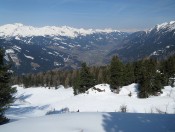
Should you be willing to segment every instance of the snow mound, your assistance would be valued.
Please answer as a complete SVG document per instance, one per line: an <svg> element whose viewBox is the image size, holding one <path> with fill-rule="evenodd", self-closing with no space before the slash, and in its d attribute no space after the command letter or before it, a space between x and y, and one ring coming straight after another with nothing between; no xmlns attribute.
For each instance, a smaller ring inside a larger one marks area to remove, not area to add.
<svg viewBox="0 0 175 132"><path fill-rule="evenodd" d="M137 97L138 91L138 84L134 83L133 84L126 86L122 87L120 90L119 95L129 96L129 93L131 97Z"/></svg>
<svg viewBox="0 0 175 132"><path fill-rule="evenodd" d="M171 97L175 99L175 88L173 88L170 86L165 86L163 90L162 88L162 92L164 92L160 95L162 96L166 96Z"/></svg>
<svg viewBox="0 0 175 132"><path fill-rule="evenodd" d="M110 87L109 84L101 84L94 86L94 87L89 89L86 93L91 94L104 93L111 93Z"/></svg>

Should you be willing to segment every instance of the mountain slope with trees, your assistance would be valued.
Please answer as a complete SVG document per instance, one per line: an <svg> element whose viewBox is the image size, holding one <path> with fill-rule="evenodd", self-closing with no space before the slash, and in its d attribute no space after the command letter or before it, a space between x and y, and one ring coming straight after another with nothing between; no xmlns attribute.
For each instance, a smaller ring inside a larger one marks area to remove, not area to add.
<svg viewBox="0 0 175 132"><path fill-rule="evenodd" d="M0 44L4 49L6 54L5 57L5 61L13 63L12 68L16 74L37 73L55 69L77 69L81 66L81 62L85 62L91 66L100 66L109 64L112 57L116 55L125 63L140 60L146 57L160 59L158 60L166 59L170 56L175 55L175 21L170 21L172 22L157 25L151 29L146 31L142 31L131 33L123 32L112 30L100 30L96 31L90 30L83 30L65 27L63 28L57 28L53 31L53 27L48 27L40 33L37 28L25 26L20 24L15 25L11 26L7 25L0 28L1 32L0 37ZM25 33L21 32L25 30Z"/></svg>
<svg viewBox="0 0 175 132"><path fill-rule="evenodd" d="M101 67L87 67L86 63L82 63L82 68L77 70L72 70L62 71L58 70L35 74L30 74L22 76L14 77L13 80L13 84L24 84L25 87L38 86L53 87L58 88L59 85L63 85L67 87L73 86L75 95L77 94L86 92L90 88L97 84L106 83L110 84L111 90L114 92L119 93L120 88L123 86L128 85L132 83L139 83L139 92L138 97L142 98L146 98L152 95L159 95L163 86L170 85L174 86L175 66L175 56L170 57L166 60L162 61L158 61L154 59L145 58L139 61L134 62L125 64L121 62L117 56L114 56L111 61L110 65L105 66Z"/></svg>

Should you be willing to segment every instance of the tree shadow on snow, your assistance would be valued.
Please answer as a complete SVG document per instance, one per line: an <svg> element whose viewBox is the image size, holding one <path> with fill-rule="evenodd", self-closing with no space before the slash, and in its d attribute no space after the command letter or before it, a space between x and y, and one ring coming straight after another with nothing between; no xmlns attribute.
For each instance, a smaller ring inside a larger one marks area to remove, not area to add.
<svg viewBox="0 0 175 132"><path fill-rule="evenodd" d="M155 114L140 114L134 113L136 114L130 113L108 113L103 115L103 127L106 132L149 132L174 132L175 130L175 115L169 115L163 114L165 115Z"/></svg>
<svg viewBox="0 0 175 132"><path fill-rule="evenodd" d="M12 107L6 111L6 114L9 115L22 115L27 113L31 113L35 110L43 110L48 108L50 106L48 105L44 105L42 106L33 106L19 107Z"/></svg>
<svg viewBox="0 0 175 132"><path fill-rule="evenodd" d="M32 96L32 94L25 95L23 94L21 95L16 99L23 100L24 100Z"/></svg>

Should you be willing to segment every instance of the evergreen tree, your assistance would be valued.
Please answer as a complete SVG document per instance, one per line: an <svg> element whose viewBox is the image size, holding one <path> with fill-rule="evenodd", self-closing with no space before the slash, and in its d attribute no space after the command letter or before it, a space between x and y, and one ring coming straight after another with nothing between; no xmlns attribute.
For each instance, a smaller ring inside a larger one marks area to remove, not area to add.
<svg viewBox="0 0 175 132"><path fill-rule="evenodd" d="M139 83L140 78L141 80L141 76L142 72L141 74L142 70L141 67L142 69L142 61L138 61L133 63L134 73L134 77L135 83Z"/></svg>
<svg viewBox="0 0 175 132"><path fill-rule="evenodd" d="M86 64L87 63L82 63L82 67L80 71L80 92L84 92L87 91L87 90L95 85L95 80L91 73L90 73L89 69Z"/></svg>
<svg viewBox="0 0 175 132"><path fill-rule="evenodd" d="M163 87L163 85L161 79L161 74L158 70L157 63L158 62L152 59L145 59L147 60L142 60L141 66L141 70L140 73L141 71L139 82L139 97L142 98L146 98L150 96L148 95L157 95L158 92L161 92L161 90Z"/></svg>
<svg viewBox="0 0 175 132"><path fill-rule="evenodd" d="M82 63L82 68L81 68L79 76L75 79L74 84L74 94L84 93L86 91L90 88L94 86L95 84L95 80L93 76L90 72L88 67L87 67L86 63Z"/></svg>
<svg viewBox="0 0 175 132"><path fill-rule="evenodd" d="M78 95L80 92L79 93L80 85L80 77L78 73L75 79L74 77L73 84L74 95Z"/></svg>
<svg viewBox="0 0 175 132"><path fill-rule="evenodd" d="M123 74L124 78L124 85L128 85L134 82L135 81L134 70L133 65L130 63L129 63L125 65L124 70L124 76Z"/></svg>
<svg viewBox="0 0 175 132"><path fill-rule="evenodd" d="M122 63L117 56L114 56L111 61L110 68L110 88L118 93L119 91L120 86L124 85L123 84L124 79L123 76L123 65Z"/></svg>
<svg viewBox="0 0 175 132"><path fill-rule="evenodd" d="M161 67L161 72L163 73L165 82L165 85L172 85L173 87L175 75L175 56L172 56L170 57L165 61L162 62Z"/></svg>
<svg viewBox="0 0 175 132"><path fill-rule="evenodd" d="M14 98L13 98L12 94L16 91L15 90L14 88L11 88L10 84L9 86L10 77L10 73L8 71L9 67L8 66L4 64L3 59L3 52L0 48L0 124L2 124L8 121L8 119L4 117L4 113L7 108L9 107L10 103L12 103Z"/></svg>

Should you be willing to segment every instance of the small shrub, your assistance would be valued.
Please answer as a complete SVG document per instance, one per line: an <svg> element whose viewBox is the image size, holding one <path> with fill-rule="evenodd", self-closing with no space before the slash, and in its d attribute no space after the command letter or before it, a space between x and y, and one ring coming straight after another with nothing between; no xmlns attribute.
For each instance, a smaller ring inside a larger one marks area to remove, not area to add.
<svg viewBox="0 0 175 132"><path fill-rule="evenodd" d="M126 113L127 111L127 105L124 105L120 106L120 112Z"/></svg>
<svg viewBox="0 0 175 132"><path fill-rule="evenodd" d="M161 114L165 114L167 113L157 108L156 109L157 113Z"/></svg>
<svg viewBox="0 0 175 132"><path fill-rule="evenodd" d="M128 95L130 98L132 95L131 91Z"/></svg>
<svg viewBox="0 0 175 132"><path fill-rule="evenodd" d="M2 125L9 122L9 119L3 116L0 116L0 125Z"/></svg>

